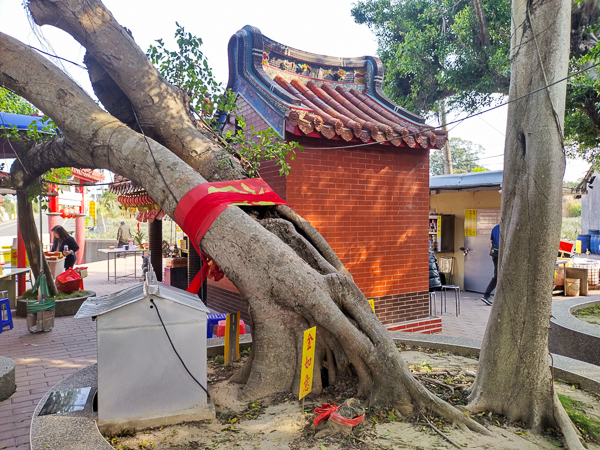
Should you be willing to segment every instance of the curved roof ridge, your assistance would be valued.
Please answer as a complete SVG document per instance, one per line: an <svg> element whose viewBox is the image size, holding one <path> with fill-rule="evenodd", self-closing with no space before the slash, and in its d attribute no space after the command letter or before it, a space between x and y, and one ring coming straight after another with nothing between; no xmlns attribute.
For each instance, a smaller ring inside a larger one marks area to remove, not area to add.
<svg viewBox="0 0 600 450"><path fill-rule="evenodd" d="M254 108L265 121L282 136L287 132L298 135L353 141L390 143L394 146L402 146L414 148L442 148L448 135L425 124L425 120L389 100L382 92L383 65L379 58L372 56L346 57L335 57L305 51L284 45L263 35L258 28L247 25L232 36L228 46L230 69L228 86Z"/></svg>

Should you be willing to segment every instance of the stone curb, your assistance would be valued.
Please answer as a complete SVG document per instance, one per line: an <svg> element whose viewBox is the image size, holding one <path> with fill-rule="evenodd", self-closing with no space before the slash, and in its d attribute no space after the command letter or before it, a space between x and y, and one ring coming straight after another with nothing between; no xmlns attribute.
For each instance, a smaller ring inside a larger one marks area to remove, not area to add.
<svg viewBox="0 0 600 450"><path fill-rule="evenodd" d="M579 360L598 366L600 366L600 327L585 322L574 317L572 313L580 309L595 305L600 304L599 300L592 300L588 297L578 297L554 302L553 301L552 310L551 326L549 336L549 348L551 352L564 356L573 357ZM600 367L596 368L600 373Z"/></svg>
<svg viewBox="0 0 600 450"><path fill-rule="evenodd" d="M420 335L415 333L391 332L392 337L396 343L446 351L461 356L479 356L482 341L478 340L448 336L434 335ZM598 366L582 361L556 354L552 354L552 357L549 356L549 364L553 365L554 373L554 377L570 384L577 384L583 389L600 395L600 371Z"/></svg>
<svg viewBox="0 0 600 450"><path fill-rule="evenodd" d="M8 357L0 356L0 402L7 399L16 391L15 374L15 369L16 365L14 361Z"/></svg>

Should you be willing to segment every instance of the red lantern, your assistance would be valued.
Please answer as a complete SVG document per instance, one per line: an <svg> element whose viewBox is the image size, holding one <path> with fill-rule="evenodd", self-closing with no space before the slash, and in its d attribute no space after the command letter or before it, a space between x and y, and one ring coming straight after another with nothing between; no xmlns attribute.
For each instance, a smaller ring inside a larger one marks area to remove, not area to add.
<svg viewBox="0 0 600 450"><path fill-rule="evenodd" d="M66 208L63 207L60 211L61 213L61 217L64 219L68 218L67 217L66 212Z"/></svg>

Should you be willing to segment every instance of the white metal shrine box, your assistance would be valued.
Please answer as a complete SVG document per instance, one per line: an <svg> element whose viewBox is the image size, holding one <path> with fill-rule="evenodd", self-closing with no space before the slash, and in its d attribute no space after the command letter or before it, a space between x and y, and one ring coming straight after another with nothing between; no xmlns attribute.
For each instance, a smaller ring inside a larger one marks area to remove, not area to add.
<svg viewBox="0 0 600 450"><path fill-rule="evenodd" d="M214 406L205 392L185 369L184 364L203 387L207 387L207 309L197 296L176 288L157 282L151 267L145 282L111 295L87 299L74 318L97 318L98 426L102 432L119 432L125 428L139 429L188 421L214 418Z"/></svg>

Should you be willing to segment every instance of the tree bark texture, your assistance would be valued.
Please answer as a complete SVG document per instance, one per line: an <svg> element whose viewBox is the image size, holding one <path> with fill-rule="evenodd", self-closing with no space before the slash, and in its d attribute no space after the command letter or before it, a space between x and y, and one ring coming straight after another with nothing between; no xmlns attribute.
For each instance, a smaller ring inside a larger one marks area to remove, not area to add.
<svg viewBox="0 0 600 450"><path fill-rule="evenodd" d="M33 276L37 279L40 274L40 257L41 243L39 237L39 232L36 226L34 216L32 205L28 200L28 194L26 190L21 190L17 192L17 210L19 227L22 235ZM43 257L41 261L49 290L50 296L55 296L58 292L50 269L45 257Z"/></svg>
<svg viewBox="0 0 600 450"><path fill-rule="evenodd" d="M537 431L550 427L561 426L567 435L570 423L555 406L557 399L553 389L553 381L548 361L548 334L551 312L553 277L560 236L562 187L565 164L562 129L564 117L566 82L562 82L509 105L504 165L498 286L481 351L478 375L472 389L469 406L475 411L492 411L504 415L514 422L520 421ZM516 99L568 75L570 0L547 0L531 3L526 0L512 0L513 28L510 99ZM568 442L572 448L579 448L579 440Z"/></svg>
<svg viewBox="0 0 600 450"><path fill-rule="evenodd" d="M303 330L312 326L318 326L318 360L321 364L328 354L327 365L337 373L353 368L359 379L359 393L368 396L371 404L392 405L405 414L412 410L413 404L430 409L456 423L486 433L484 428L429 392L413 378L388 333L376 317L365 298L320 235L289 208L280 208L281 215L269 214L258 222L237 207L229 207L219 216L199 244L202 250L215 261L248 301L254 325L253 334L254 345L250 364L237 378L246 383L242 395L246 399L256 399L275 392L295 390L299 387L300 351ZM118 172L144 187L168 215L173 216L178 202L192 188L207 181L197 163L193 168L180 159L175 151L141 135L101 109L61 71L27 47L7 36L0 34L0 82L29 100L51 117L63 132L63 136L28 150L22 159L28 161L28 173L15 180L23 184L51 167L98 167ZM92 36L100 36L99 19L109 17L99 9L103 5L93 1L63 0L59 6L74 3L72 14ZM146 91L139 98L129 93L125 82L119 85L137 111L141 111L160 96L148 100L150 94L157 91L168 96L163 90L171 86L157 78L153 85L140 84L137 91ZM149 111L143 122L173 121L178 123L153 129L153 135L160 136L162 130L189 120L189 116L156 117ZM214 174L212 161L219 156L209 155L217 145L200 133L193 138L202 140L202 158L210 158L207 171ZM31 6L55 7L57 1L32 1ZM91 4L98 7L92 12L79 13L77 8ZM93 39L80 35L77 39L93 48ZM118 48L117 44L111 40L102 42L108 48ZM313 391L319 393L321 384L317 374ZM128 78L118 72L112 79L124 80ZM125 52L136 44L131 39ZM60 16L53 23L61 23ZM116 39L126 36L118 33Z"/></svg>
<svg viewBox="0 0 600 450"><path fill-rule="evenodd" d="M490 46L490 37L487 25L487 22L481 1L482 0L472 0L474 11L477 18L480 43L481 47L485 48Z"/></svg>

